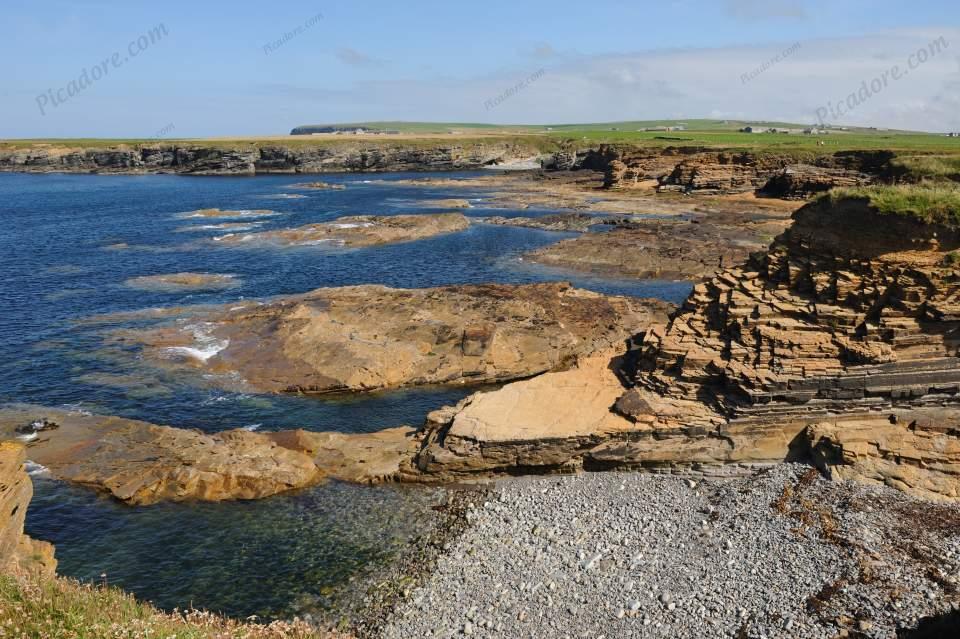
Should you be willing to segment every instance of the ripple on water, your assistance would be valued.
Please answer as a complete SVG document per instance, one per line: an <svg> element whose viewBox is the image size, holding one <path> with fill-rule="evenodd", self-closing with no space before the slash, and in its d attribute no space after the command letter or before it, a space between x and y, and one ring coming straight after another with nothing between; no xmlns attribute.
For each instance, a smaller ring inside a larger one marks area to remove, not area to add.
<svg viewBox="0 0 960 639"><path fill-rule="evenodd" d="M52 541L56 546L60 572L88 581L99 581L102 573L107 580L167 610L190 602L234 616L258 615L268 619L341 606L350 596L366 590L361 585L414 538L425 533L433 523L433 507L441 502L443 491L419 486L359 486L334 482L297 492L252 502L166 504L133 509L84 489L36 476L34 504L28 512L26 530L32 536Z"/></svg>
<svg viewBox="0 0 960 639"><path fill-rule="evenodd" d="M249 209L254 198L290 192L302 175L204 179L181 176L105 176L0 174L0 199L4 204L5 233L0 234L0 298L7 302L0 325L0 401L54 406L75 405L80 409L213 432L236 427L368 432L402 424L420 425L428 411L456 402L477 389L468 387L408 389L371 394L323 397L230 393L212 390L208 380L137 365L139 353L121 340L105 343L105 332L171 317L171 306L250 305L249 299L300 293L320 287L373 283L408 288L493 282L524 283L562 279L602 293L682 299L690 284L606 279L524 265L517 259L524 253L561 240L565 234L530 229L475 225L464 232L415 242L352 251L270 247L224 248L210 238L226 233L299 226L349 215L419 212L418 201L482 197L484 190L424 183L395 185L397 179L421 178L424 174L386 175L374 180L351 175L333 177L347 189L272 200L268 212ZM44 479L42 470L34 467L37 491L26 522L29 534L55 542L62 574L98 581L99 575L167 608L192 604L237 615L281 615L310 607L335 605L352 582L394 556L409 538L431 521L438 492L420 487L360 487L336 483L256 502L220 504L171 504L132 509L84 490ZM135 290L122 285L125 280L147 274L187 272L236 274L237 286L228 290L195 292ZM220 344L201 329L191 349L176 356L209 356ZM539 215L541 210L502 209L497 214ZM188 217L213 204L222 211ZM471 179L471 174L444 174L443 178Z"/></svg>

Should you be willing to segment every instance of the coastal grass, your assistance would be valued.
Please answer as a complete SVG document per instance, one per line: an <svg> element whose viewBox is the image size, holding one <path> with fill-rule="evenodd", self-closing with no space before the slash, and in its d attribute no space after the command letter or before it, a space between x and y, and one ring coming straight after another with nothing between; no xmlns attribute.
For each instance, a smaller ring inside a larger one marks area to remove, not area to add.
<svg viewBox="0 0 960 639"><path fill-rule="evenodd" d="M892 185L834 189L822 196L834 204L841 204L845 201L855 200L868 202L870 206L882 214L914 218L930 224L940 224L953 228L960 228L960 187L946 184L913 184L909 185Z"/></svg>
<svg viewBox="0 0 960 639"><path fill-rule="evenodd" d="M960 155L906 155L892 159L892 165L905 175L918 181L953 182L960 183Z"/></svg>
<svg viewBox="0 0 960 639"><path fill-rule="evenodd" d="M348 125L383 130L396 130L399 134L371 135L333 134L198 138L68 138L0 140L0 149L12 150L54 148L107 148L121 146L157 146L184 145L220 148L245 148L281 145L295 147L401 146L414 148L500 144L520 145L542 152L590 147L600 144L628 145L638 148L693 147L716 150L745 151L812 157L844 151L890 150L898 154L938 156L946 162L946 169L938 168L937 160L922 158L910 160L912 166L928 173L951 173L950 163L960 156L960 138L950 138L940 134L863 128L833 129L827 134L801 134L803 125L767 121L763 126L792 129L793 133L745 133L740 131L747 121L687 120L651 120L622 122L544 125L502 125L475 123L361 122ZM682 125L682 130L646 130Z"/></svg>
<svg viewBox="0 0 960 639"><path fill-rule="evenodd" d="M264 624L236 621L207 612L187 611L162 612L117 588L91 585L60 577L39 579L25 576L0 575L0 637L7 639L153 639L346 639L346 635L319 632L302 622L278 622Z"/></svg>

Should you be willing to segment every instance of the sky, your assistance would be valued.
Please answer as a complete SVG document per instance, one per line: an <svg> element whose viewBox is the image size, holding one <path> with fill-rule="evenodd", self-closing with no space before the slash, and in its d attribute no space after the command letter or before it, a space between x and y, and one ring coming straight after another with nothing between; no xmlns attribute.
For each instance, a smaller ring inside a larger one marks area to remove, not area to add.
<svg viewBox="0 0 960 639"><path fill-rule="evenodd" d="M646 1L486 0L482 2L353 0L337 2L278 1L2 0L0 7L0 56L6 81L0 84L0 138L47 137L193 137L285 134L296 125L381 120L544 124L698 118L765 120L960 132L960 3L955 0L674 0Z"/></svg>

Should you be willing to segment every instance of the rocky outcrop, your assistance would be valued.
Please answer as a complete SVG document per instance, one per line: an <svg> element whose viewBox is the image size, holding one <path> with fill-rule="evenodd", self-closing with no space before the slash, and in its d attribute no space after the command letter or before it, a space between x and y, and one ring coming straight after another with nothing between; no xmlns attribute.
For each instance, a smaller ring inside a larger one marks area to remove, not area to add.
<svg viewBox="0 0 960 639"><path fill-rule="evenodd" d="M182 321L145 331L133 330L116 332L115 339L142 345L147 360L166 366L195 368L225 381L242 377L245 387L267 391L317 392L362 391L425 384L457 384L508 381L570 366L578 356L622 342L664 316L670 305L651 300L606 296L574 288L564 283L520 285L471 285L409 290L370 285L323 289L262 304L248 303L211 311L201 310Z"/></svg>
<svg viewBox="0 0 960 639"><path fill-rule="evenodd" d="M25 516L33 493L33 488L31 480L25 469L25 452L22 444L6 441L0 441L0 574L19 572L49 576L54 574L57 565L54 556L54 549L51 544L33 539L23 533Z"/></svg>
<svg viewBox="0 0 960 639"><path fill-rule="evenodd" d="M13 438L17 426L42 416L53 418L61 427L29 442L30 459L47 468L54 477L97 488L126 503L140 505L162 501L254 499L309 485L322 479L323 475L309 455L280 446L265 435L240 429L213 434L152 424L135 420L78 413L33 406L13 405L0 409L0 440Z"/></svg>
<svg viewBox="0 0 960 639"><path fill-rule="evenodd" d="M780 213L726 214L717 212L683 218L614 220L615 228L605 233L589 233L559 242L525 254L523 258L546 265L621 277L647 278L697 281L712 275L719 269L743 262L753 252L761 249L787 225L786 216Z"/></svg>
<svg viewBox="0 0 960 639"><path fill-rule="evenodd" d="M535 147L511 142L413 142L409 143L384 141L346 142L332 141L313 144L301 142L295 145L272 144L212 145L174 143L137 146L120 145L106 149L88 149L39 145L25 149L0 150L0 171L107 173L178 173L200 175L228 175L266 173L304 173L390 171L434 171L475 169L526 158L539 153Z"/></svg>
<svg viewBox="0 0 960 639"><path fill-rule="evenodd" d="M910 215L883 215L864 199L823 199L796 212L793 226L745 266L726 270L697 287L666 327L647 330L621 362L608 359L608 367L630 380L613 400L617 384L609 374L577 376L570 372L514 384L488 395L477 395L433 416L418 463L425 472L452 474L530 468L546 471L575 467L708 467L721 464L769 462L811 456L833 475L879 481L926 496L957 499L960 431L955 425L960 413L960 273L947 256L960 247L960 235L955 229L922 221ZM561 397L596 397L598 402L580 401L576 420L567 420ZM563 390L543 390L543 383Z"/></svg>
<svg viewBox="0 0 960 639"><path fill-rule="evenodd" d="M929 409L913 412L891 411L889 416L870 416L858 419L825 421L812 425L805 434L816 464L829 476L839 479L853 479L864 482L880 483L935 499L960 499L960 410Z"/></svg>
<svg viewBox="0 0 960 639"><path fill-rule="evenodd" d="M871 176L852 170L840 168L825 168L802 164L789 165L778 173L769 178L763 186L759 189L759 193L765 196L787 199L806 199L810 197L827 191L835 187L853 187L867 185L875 180Z"/></svg>
<svg viewBox="0 0 960 639"><path fill-rule="evenodd" d="M0 558L10 555L10 548L20 548L19 560L24 566L37 553L46 565L50 556L43 543L17 537L22 528L22 513L32 494L29 479L23 471L24 450L22 444L3 440L14 437L16 427L44 415L60 426L27 444L31 461L51 477L93 488L131 505L146 505L164 501L215 501L262 498L332 479L361 483L423 479L415 474L410 463L420 446L415 429L405 426L364 433L316 432L303 429L255 432L237 428L215 433L165 426L114 416L74 412L48 407L16 404L0 406L0 501L4 511L18 516L7 522L0 518Z"/></svg>
<svg viewBox="0 0 960 639"><path fill-rule="evenodd" d="M381 216L363 215L342 217L330 222L316 223L294 228L245 233L229 233L212 239L223 245L249 245L266 243L283 246L331 246L355 248L412 241L464 230L470 226L470 219L459 213Z"/></svg>
<svg viewBox="0 0 960 639"><path fill-rule="evenodd" d="M617 218L573 212L569 213L550 214L534 217L514 217L494 216L474 218L476 222L501 226L514 226L552 231L585 232L595 226L606 225L629 225L629 221L625 218Z"/></svg>
<svg viewBox="0 0 960 639"><path fill-rule="evenodd" d="M862 185L884 180L891 176L893 153L885 151L871 152L844 151L833 154L792 155L764 152L709 150L694 147L667 148L660 151L626 146L602 146L586 165L599 165L604 172L604 188L621 189L642 186L649 180L656 180L658 192L694 192L708 194L728 194L756 192L773 197L801 199L836 186Z"/></svg>

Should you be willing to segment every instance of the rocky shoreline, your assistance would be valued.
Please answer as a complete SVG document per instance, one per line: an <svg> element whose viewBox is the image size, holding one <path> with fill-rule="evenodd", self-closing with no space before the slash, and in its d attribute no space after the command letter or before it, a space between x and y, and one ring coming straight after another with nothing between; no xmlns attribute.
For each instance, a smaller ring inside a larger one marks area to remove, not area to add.
<svg viewBox="0 0 960 639"><path fill-rule="evenodd" d="M426 139L410 142L343 142L280 144L232 144L168 143L89 148L40 144L25 148L0 149L0 171L95 173L173 173L193 175L245 175L279 173L300 173L470 170L534 160L547 171L603 171L606 189L655 189L660 192L696 192L706 194L756 193L779 198L803 199L836 187L859 186L904 178L903 170L894 165L895 152L847 150L828 153L787 154L689 146L654 148L628 144L597 144L575 149L564 148L568 143L554 140L538 141L501 140L452 142Z"/></svg>

